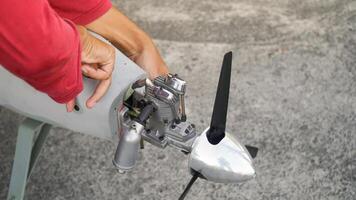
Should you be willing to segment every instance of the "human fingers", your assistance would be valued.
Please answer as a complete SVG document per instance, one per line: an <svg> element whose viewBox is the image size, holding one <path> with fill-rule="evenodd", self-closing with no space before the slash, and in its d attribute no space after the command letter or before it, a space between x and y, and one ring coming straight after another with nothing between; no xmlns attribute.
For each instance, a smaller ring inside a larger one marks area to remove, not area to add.
<svg viewBox="0 0 356 200"><path fill-rule="evenodd" d="M101 67L96 68L91 66L87 64L83 64L81 69L84 75L93 79L100 80L105 80L110 78L112 74L113 66L113 64L108 64L111 66Z"/></svg>
<svg viewBox="0 0 356 200"><path fill-rule="evenodd" d="M92 96L87 100L86 104L88 108L92 108L105 94L109 88L111 84L112 79L111 77L108 79L104 80L100 81L100 82L97 86Z"/></svg>
<svg viewBox="0 0 356 200"><path fill-rule="evenodd" d="M70 100L70 101L66 103L66 106L67 112L72 112L74 109L75 103L75 99L74 99Z"/></svg>

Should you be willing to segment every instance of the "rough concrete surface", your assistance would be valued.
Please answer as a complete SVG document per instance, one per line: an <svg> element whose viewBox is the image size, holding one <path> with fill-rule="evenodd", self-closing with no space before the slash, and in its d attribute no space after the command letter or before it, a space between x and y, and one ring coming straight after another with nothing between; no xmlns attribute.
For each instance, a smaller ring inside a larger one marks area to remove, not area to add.
<svg viewBox="0 0 356 200"><path fill-rule="evenodd" d="M257 178L243 184L219 184L198 180L186 198L193 200L251 199L255 200L290 199L342 199L349 200L356 199L356 0L220 0L191 1L175 0L118 0L113 3L152 36L172 71L180 74L189 83L186 102L189 120L196 122L198 130L203 130L209 123L222 55L230 49L234 54L228 122L228 130L236 135L243 143L258 146L260 151L255 161ZM141 152L138 164L133 172L124 175L116 173L111 163L115 146L109 142L58 128L51 132L26 190L27 199L34 200L50 199L56 200L73 199L77 200L116 199L177 199L188 180L186 157L172 148L162 150L149 145ZM17 126L24 117L0 107L0 199L5 199L7 191L14 152Z"/></svg>

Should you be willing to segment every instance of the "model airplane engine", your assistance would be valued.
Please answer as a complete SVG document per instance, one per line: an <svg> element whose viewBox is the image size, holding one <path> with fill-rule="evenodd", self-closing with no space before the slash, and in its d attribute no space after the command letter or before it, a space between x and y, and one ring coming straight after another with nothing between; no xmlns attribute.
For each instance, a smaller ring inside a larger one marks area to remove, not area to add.
<svg viewBox="0 0 356 200"><path fill-rule="evenodd" d="M184 98L186 83L176 75L170 74L166 77L161 76L152 81L148 79L140 80L133 84L134 90L129 90L128 98L124 102L126 108L121 110L120 114L123 127L117 150L113 162L116 167L122 172L132 169L135 165L139 147L143 145L143 140L147 141L157 147L164 148L168 145L175 147L187 153L191 152L192 145L197 135L195 131L194 125L186 121Z"/></svg>
<svg viewBox="0 0 356 200"><path fill-rule="evenodd" d="M252 159L257 155L257 148L249 146L244 146L239 143L233 135L225 132L231 73L232 52L230 52L225 55L219 81L210 127L205 130L202 134L198 135L193 124L188 121L185 111L184 98L187 83L176 75L169 74L165 77L161 76L152 81L148 79L136 81L126 95L124 103L125 108L120 111L123 127L118 145L113 162L120 172L124 172L132 169L135 165L140 145L143 148L143 140L161 148L168 146L174 147L189 155L190 152L189 165L189 169L193 176L185 191L181 197L182 200L195 180L199 177L216 182L232 182L236 183L248 180L255 176L255 171L252 164Z"/></svg>
<svg viewBox="0 0 356 200"><path fill-rule="evenodd" d="M146 80L145 89L145 97L148 101L153 103L157 111L153 115L150 120L148 125L149 133L144 134L144 138L159 147L165 147L166 145L170 145L179 149L185 152L190 152L192 144L196 136L195 128L194 124L186 121L184 97L185 94L186 82L179 78L178 75L172 75L170 74L166 77L158 77L152 82L148 79Z"/></svg>

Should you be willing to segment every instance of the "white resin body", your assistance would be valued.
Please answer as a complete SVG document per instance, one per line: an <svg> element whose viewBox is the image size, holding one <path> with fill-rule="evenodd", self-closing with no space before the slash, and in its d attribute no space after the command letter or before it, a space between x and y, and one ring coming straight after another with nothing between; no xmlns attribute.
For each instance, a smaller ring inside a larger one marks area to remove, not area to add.
<svg viewBox="0 0 356 200"><path fill-rule="evenodd" d="M112 76L112 84L104 97L97 103L93 109L87 109L85 105L86 100L91 96L95 88L97 81L83 77L84 89L77 98L77 104L81 110L67 113L64 104L58 104L45 94L37 91L27 83L10 73L0 65L0 105L26 116L77 132L79 132L106 139L117 139L117 133L121 126L119 122L117 111L122 106L122 102L128 88L135 81L146 77L145 72L117 49L115 67Z"/></svg>

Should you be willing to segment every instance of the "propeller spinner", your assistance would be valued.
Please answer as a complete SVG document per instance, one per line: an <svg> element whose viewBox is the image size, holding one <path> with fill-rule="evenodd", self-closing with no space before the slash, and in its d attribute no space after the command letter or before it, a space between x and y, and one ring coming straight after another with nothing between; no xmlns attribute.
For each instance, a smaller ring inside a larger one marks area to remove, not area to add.
<svg viewBox="0 0 356 200"><path fill-rule="evenodd" d="M194 141L189 159L189 166L193 176L180 198L180 200L184 199L190 188L197 179L199 177L215 182L228 183L239 183L251 179L255 177L255 171L252 158L254 158L257 154L258 149L255 147L241 145L234 135L225 131L228 106L231 73L232 57L232 51L225 54L220 75L210 126Z"/></svg>

